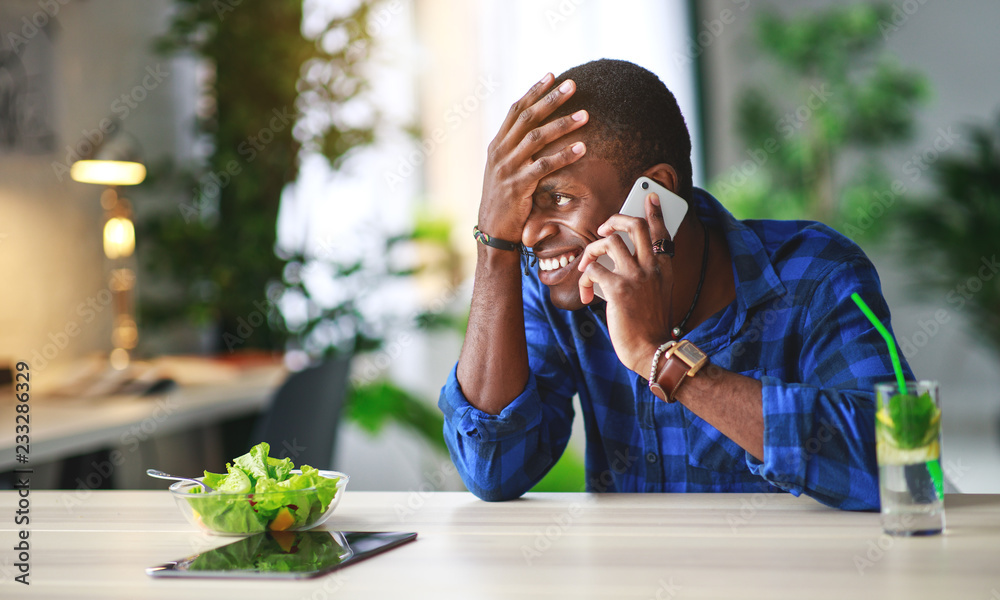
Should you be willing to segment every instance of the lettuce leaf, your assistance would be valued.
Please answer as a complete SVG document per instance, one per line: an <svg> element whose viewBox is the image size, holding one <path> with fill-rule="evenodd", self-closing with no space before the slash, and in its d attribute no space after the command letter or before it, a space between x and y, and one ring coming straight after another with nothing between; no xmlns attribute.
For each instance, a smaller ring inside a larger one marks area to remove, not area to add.
<svg viewBox="0 0 1000 600"><path fill-rule="evenodd" d="M204 476L202 480L205 484L213 489L219 489L223 482L228 476L228 474L218 474L204 471ZM229 469L229 464L227 464L227 472Z"/></svg>
<svg viewBox="0 0 1000 600"><path fill-rule="evenodd" d="M263 442L253 447L248 453L235 459L236 465L243 469L246 474L251 478L251 483L255 484L258 479L267 479L270 477L267 464L268 462L269 444Z"/></svg>
<svg viewBox="0 0 1000 600"><path fill-rule="evenodd" d="M279 459L268 457L269 445L263 442L253 447L249 452L235 459L235 464L226 464L227 474L205 473L204 482L218 492L248 494L242 497L206 494L202 498L190 498L191 506L198 512L203 523L211 529L232 533L252 533L263 531L283 507L288 510L294 521L290 528L299 528L319 517L328 507L336 495L339 478L326 479L314 467L303 465L299 474L291 474L294 466L290 458ZM193 493L202 492L198 487Z"/></svg>
<svg viewBox="0 0 1000 600"><path fill-rule="evenodd" d="M251 480L244 471L237 467L233 467L227 463L227 476L219 482L215 489L220 492L243 494L250 493L252 490Z"/></svg>
<svg viewBox="0 0 1000 600"><path fill-rule="evenodd" d="M210 494L205 494L200 498L189 498L190 506L198 513L203 524L212 530L236 533L257 533L265 531L268 520L261 517L245 497L222 496Z"/></svg>
<svg viewBox="0 0 1000 600"><path fill-rule="evenodd" d="M270 457L267 457L267 468L269 477L279 482L287 479L294 466L290 458L278 459Z"/></svg>

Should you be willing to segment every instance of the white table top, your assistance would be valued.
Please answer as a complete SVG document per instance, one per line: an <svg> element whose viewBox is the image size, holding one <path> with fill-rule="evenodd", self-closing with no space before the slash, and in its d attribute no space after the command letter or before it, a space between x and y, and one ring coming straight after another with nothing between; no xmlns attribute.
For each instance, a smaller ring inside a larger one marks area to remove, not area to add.
<svg viewBox="0 0 1000 600"><path fill-rule="evenodd" d="M485 503L466 493L348 492L325 528L347 530L418 531L417 541L318 579L287 582L235 580L164 580L148 577L143 569L226 543L231 539L200 534L186 523L167 491L98 491L81 498L72 491L31 491L30 496L30 589L12 583L15 492L0 492L0 535L5 549L0 552L0 596L7 598L227 598L276 600L286 598L640 598L644 599L689 598L964 598L996 600L1000 595L1000 495L952 495L947 498L947 529L944 535L919 538L890 538L881 534L878 514L842 512L824 507L812 500L785 495L699 494L530 494L518 501Z"/></svg>

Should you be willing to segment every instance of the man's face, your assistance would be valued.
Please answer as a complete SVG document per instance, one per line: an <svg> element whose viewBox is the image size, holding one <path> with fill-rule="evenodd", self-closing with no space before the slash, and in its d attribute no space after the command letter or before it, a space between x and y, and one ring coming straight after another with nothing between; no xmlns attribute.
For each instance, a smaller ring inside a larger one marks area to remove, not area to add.
<svg viewBox="0 0 1000 600"><path fill-rule="evenodd" d="M537 257L540 282L548 286L553 304L560 309L577 310L584 306L580 299L578 281L582 274L577 269L579 259L588 244L599 239L597 228L619 210L628 191L618 183L618 174L610 162L598 157L588 136L575 132L553 142L537 154L535 158L553 153L577 141L587 142L587 153L579 160L547 176L540 181L533 197L533 206L524 230L522 243L532 248Z"/></svg>

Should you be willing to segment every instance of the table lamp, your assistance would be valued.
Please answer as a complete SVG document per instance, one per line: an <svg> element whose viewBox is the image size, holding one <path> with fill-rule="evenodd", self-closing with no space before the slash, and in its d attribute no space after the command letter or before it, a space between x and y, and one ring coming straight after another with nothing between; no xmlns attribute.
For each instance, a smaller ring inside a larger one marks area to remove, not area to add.
<svg viewBox="0 0 1000 600"><path fill-rule="evenodd" d="M105 254L110 263L109 288L112 294L113 318L112 341L113 349L109 356L110 365L117 370L125 369L130 361L130 352L136 347L138 336L134 306L135 275L134 262L135 235L130 202L119 193L119 186L137 185L145 179L147 169L138 159L137 147L131 137L116 127L105 141L95 149L92 156L75 162L71 167L70 176L75 181L107 186L101 194L101 204L105 214L105 224L103 230L103 245Z"/></svg>

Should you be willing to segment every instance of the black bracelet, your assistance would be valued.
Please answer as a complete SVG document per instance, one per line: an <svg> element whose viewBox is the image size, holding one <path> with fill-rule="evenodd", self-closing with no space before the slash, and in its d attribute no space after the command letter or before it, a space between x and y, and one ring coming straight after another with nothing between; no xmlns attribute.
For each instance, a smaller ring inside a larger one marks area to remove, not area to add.
<svg viewBox="0 0 1000 600"><path fill-rule="evenodd" d="M516 243L492 237L478 229L478 224L473 229L474 238L479 242L483 244L494 248L522 253L523 251L523 247L521 243Z"/></svg>
<svg viewBox="0 0 1000 600"><path fill-rule="evenodd" d="M474 238L480 243L494 248L517 252L523 256L524 260L524 275L528 274L529 264L533 266L537 261L533 253L526 248L523 244L495 238L479 230L478 225L473 228Z"/></svg>

